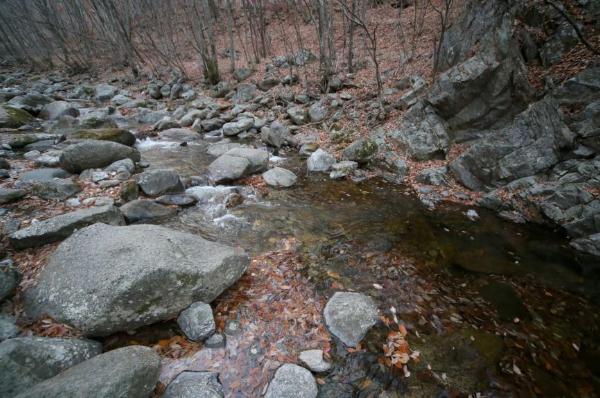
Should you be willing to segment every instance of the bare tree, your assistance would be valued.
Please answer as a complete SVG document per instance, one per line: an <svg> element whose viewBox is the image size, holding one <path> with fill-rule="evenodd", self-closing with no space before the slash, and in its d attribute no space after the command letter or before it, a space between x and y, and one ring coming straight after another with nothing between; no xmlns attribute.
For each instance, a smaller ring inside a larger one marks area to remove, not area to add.
<svg viewBox="0 0 600 398"><path fill-rule="evenodd" d="M363 30L370 43L368 47L370 56L375 68L375 74L380 114L384 114L383 101L383 86L377 53L377 33L378 25L376 22L371 30L368 25L368 22L350 9L342 0L338 0L338 2L342 7L347 18L353 21L354 24Z"/></svg>

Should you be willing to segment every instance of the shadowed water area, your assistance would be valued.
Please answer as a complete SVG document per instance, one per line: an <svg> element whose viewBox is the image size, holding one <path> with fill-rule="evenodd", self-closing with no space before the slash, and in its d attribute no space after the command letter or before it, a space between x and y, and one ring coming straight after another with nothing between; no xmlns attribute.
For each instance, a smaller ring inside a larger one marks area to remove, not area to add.
<svg viewBox="0 0 600 398"><path fill-rule="evenodd" d="M226 392L236 397L260 395L274 370L283 362L297 362L300 350L323 348L333 363L333 370L318 377L322 397L466 396L480 392L486 396L594 396L598 390L598 347L597 275L592 262L570 250L565 236L544 226L511 224L478 207L478 219L469 219L465 206L443 205L430 211L404 187L376 179L359 182L330 180L327 175L307 174L301 160L282 153L278 163L299 175L299 183L289 189L257 189L250 186L206 188L214 192L207 201L181 211L175 218L165 221L165 225L201 235L206 238L244 247L255 259L246 275L214 304L218 331L226 333L226 347L197 350L182 358L167 359L160 379L165 385L182 370L217 370ZM354 290L373 296L390 325L380 321L357 350L348 350L326 332L321 316L324 304L335 291ZM206 155L206 142L186 146L147 144L141 155L154 167L173 167L183 176L203 174L212 158ZM409 363L410 374L385 366L382 349L389 332L396 329L399 322L408 328L407 339L415 356ZM145 329L126 339L149 344L180 334L175 323L166 323ZM224 198L233 191L245 198L240 205L227 209ZM119 335L106 341L108 345L121 345Z"/></svg>

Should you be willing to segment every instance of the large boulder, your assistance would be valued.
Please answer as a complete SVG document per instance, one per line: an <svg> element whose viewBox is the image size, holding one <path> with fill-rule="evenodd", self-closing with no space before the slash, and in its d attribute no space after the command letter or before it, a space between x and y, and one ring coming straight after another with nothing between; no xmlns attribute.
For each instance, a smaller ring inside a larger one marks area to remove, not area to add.
<svg viewBox="0 0 600 398"><path fill-rule="evenodd" d="M147 171L139 175L138 180L138 184L144 193L149 196L159 196L168 193L177 193L182 192L184 188L177 172L171 169L157 169L153 170Z"/></svg>
<svg viewBox="0 0 600 398"><path fill-rule="evenodd" d="M40 383L18 395L19 398L54 398L79 397L112 398L116 397L129 398L149 398L158 380L160 368L160 357L151 348L140 346L128 346L99 355L78 364L51 378Z"/></svg>
<svg viewBox="0 0 600 398"><path fill-rule="evenodd" d="M529 106L527 110L518 115L509 126L482 134L485 137L478 141L451 163L451 170L458 181L469 189L480 190L505 184L516 179L543 172L559 162L562 152L572 146L575 136L564 123L560 112L557 106L552 100L545 99Z"/></svg>
<svg viewBox="0 0 600 398"><path fill-rule="evenodd" d="M55 376L61 372L79 363L98 355L103 351L100 343L91 340L35 337L22 337L10 339L0 343L0 396L14 396L38 383Z"/></svg>
<svg viewBox="0 0 600 398"><path fill-rule="evenodd" d="M135 162L140 161L140 154L137 150L127 146L110 141L90 140L68 146L62 153L60 157L60 163L62 168L71 172L78 173L86 169L101 168L105 167L118 160L128 158Z"/></svg>
<svg viewBox="0 0 600 398"><path fill-rule="evenodd" d="M529 83L527 71L521 52L519 29L522 25L515 22L517 7L513 7L511 3L500 0L492 0L484 2L470 0L462 13L444 34L437 60L437 70L443 73L439 76L428 97L429 101L448 122L452 128L488 128L500 121L507 120L524 110L533 97L534 92Z"/></svg>
<svg viewBox="0 0 600 398"><path fill-rule="evenodd" d="M76 230L95 223L100 222L112 225L124 225L124 220L119 209L111 205L83 209L60 215L35 223L28 227L17 231L10 236L10 241L13 247L17 249L23 249L31 247L35 247L62 240L69 236Z"/></svg>
<svg viewBox="0 0 600 398"><path fill-rule="evenodd" d="M277 369L273 378L270 382L264 398L316 398L318 393L318 388L315 379L309 370L294 364L284 364Z"/></svg>
<svg viewBox="0 0 600 398"><path fill-rule="evenodd" d="M114 128L101 128L99 129L90 129L80 130L70 135L71 138L80 139L98 140L105 141L110 141L129 146L134 146L136 139L135 135L126 129Z"/></svg>
<svg viewBox="0 0 600 398"><path fill-rule="evenodd" d="M0 128L17 128L30 122L34 119L27 111L18 108L7 106L0 106Z"/></svg>
<svg viewBox="0 0 600 398"><path fill-rule="evenodd" d="M365 336L368 331L379 320L379 313L377 307L371 298L361 293L347 292L336 292L329 300L326 305L324 311L325 322L330 332L342 341L346 345L352 347L356 347Z"/></svg>
<svg viewBox="0 0 600 398"><path fill-rule="evenodd" d="M426 105L422 102L417 102L406 114L402 123L399 129L390 131L388 135L392 141L405 150L414 159L418 161L444 158L449 148L449 139L446 122L439 116L431 106Z"/></svg>
<svg viewBox="0 0 600 398"><path fill-rule="evenodd" d="M223 386L219 383L217 373L208 372L184 371L177 376L168 386L162 398L224 398Z"/></svg>
<svg viewBox="0 0 600 398"><path fill-rule="evenodd" d="M249 258L242 250L205 240L197 236L152 225L138 225L118 227L98 223L80 230L60 244L39 276L37 284L25 292L25 311L32 318L36 319L46 315L58 321L71 324L89 335L107 335L117 331L134 329L140 326L175 317L193 302L200 301L209 303L240 277L248 266Z"/></svg>

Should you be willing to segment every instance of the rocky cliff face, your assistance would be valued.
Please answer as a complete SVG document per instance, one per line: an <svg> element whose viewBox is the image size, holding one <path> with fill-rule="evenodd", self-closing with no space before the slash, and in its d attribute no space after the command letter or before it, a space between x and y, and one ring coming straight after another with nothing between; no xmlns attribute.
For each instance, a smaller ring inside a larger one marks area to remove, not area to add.
<svg viewBox="0 0 600 398"><path fill-rule="evenodd" d="M472 190L487 192L481 204L498 211L511 220L535 219L562 225L572 239L573 246L591 255L600 255L600 69L598 57L579 63L580 72L558 84L546 77L544 89L530 84L532 66L542 71L560 63L566 53L579 44L575 30L559 12L545 3L517 3L499 0L485 2L473 1L466 6L462 14L445 34L438 62L438 69L441 73L420 102L409 110L400 129L388 135L415 160L439 159L445 157L454 144L464 143L467 148L449 163L450 172L459 183ZM587 3L579 5L582 20L590 22L589 30L595 31L594 16L598 11Z"/></svg>

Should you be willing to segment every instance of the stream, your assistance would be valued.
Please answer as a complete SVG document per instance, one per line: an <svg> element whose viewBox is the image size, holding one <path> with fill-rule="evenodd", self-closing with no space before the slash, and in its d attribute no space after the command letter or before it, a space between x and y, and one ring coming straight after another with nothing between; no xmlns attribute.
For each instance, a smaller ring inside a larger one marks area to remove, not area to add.
<svg viewBox="0 0 600 398"><path fill-rule="evenodd" d="M597 396L600 386L600 349L598 309L598 275L590 270L589 262L571 250L562 232L537 225L507 223L485 209L446 204L429 211L408 188L375 178L360 182L330 180L326 174L307 174L304 161L293 154L281 153L271 160L299 175L298 183L290 189L273 189L252 185L201 188L205 199L163 223L169 227L201 235L205 238L243 247L254 259L246 275L213 304L218 330L226 335L225 348L195 349L180 358L166 358L160 380L165 385L182 370L218 370L221 382L232 397L260 396L273 372L282 362L298 362L299 351L315 348L323 349L334 366L330 372L317 376L321 397L578 396ZM340 290L360 291L373 297L387 320L374 327L357 350L347 350L326 331L321 314L328 297ZM208 143L201 141L182 146L175 142L145 141L137 145L151 168L173 168L183 177L202 175L213 158L205 154ZM382 350L389 332L401 324L408 330L407 340L413 353L406 372L386 365ZM151 345L180 334L174 321L140 329L135 335L107 337L106 346L119 346L131 341ZM237 194L236 206L227 205L232 193Z"/></svg>

